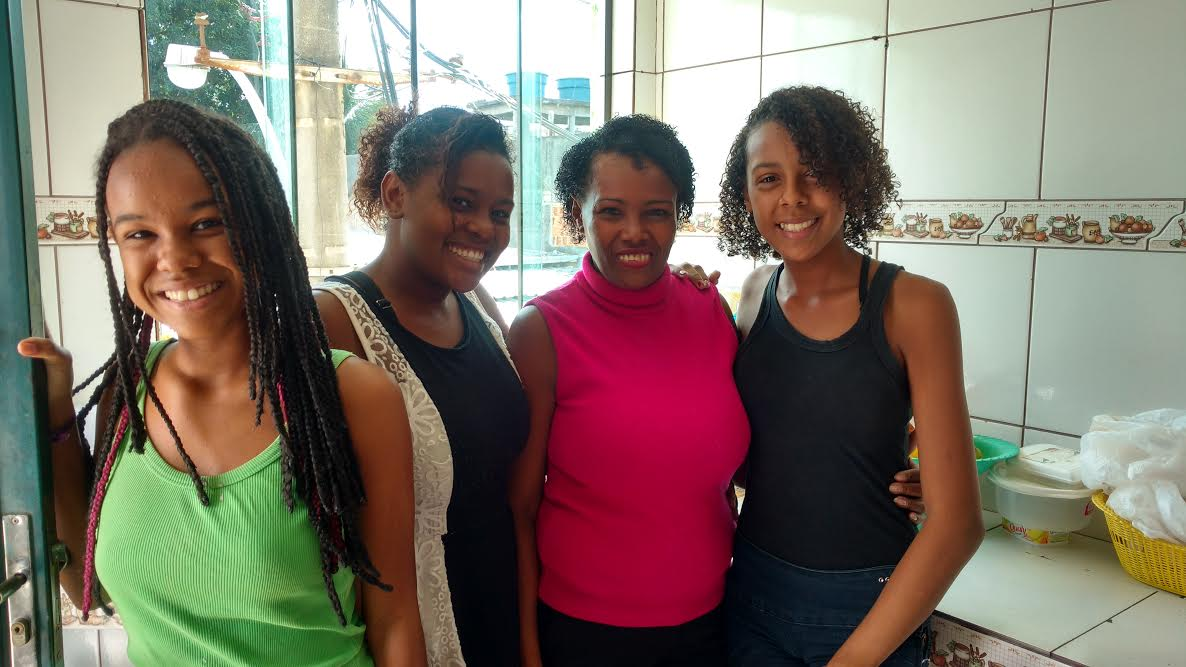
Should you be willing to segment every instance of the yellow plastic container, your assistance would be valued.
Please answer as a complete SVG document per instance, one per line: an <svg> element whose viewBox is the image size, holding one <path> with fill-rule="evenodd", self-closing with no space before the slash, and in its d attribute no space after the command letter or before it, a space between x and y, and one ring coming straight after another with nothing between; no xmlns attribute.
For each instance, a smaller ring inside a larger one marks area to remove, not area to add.
<svg viewBox="0 0 1186 667"><path fill-rule="evenodd" d="M1093 502L1105 515L1113 545L1123 568L1138 581L1180 596L1186 596L1186 547L1147 537L1107 506L1108 495L1098 491L1093 497Z"/></svg>

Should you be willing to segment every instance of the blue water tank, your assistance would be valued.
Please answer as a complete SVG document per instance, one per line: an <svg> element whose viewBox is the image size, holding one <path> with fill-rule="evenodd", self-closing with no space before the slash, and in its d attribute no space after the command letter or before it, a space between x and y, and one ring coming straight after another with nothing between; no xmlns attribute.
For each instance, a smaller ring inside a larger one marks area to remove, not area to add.
<svg viewBox="0 0 1186 667"><path fill-rule="evenodd" d="M584 102L590 102L591 98L590 91L590 79L586 77L578 78L563 78L557 79L557 83L560 99L567 100L572 100Z"/></svg>
<svg viewBox="0 0 1186 667"><path fill-rule="evenodd" d="M548 79L548 75L544 73L532 72L523 72L526 81L530 82L531 89L534 93L535 99L543 99L546 85ZM517 96L519 92L518 77L517 73L513 72L506 75L510 97Z"/></svg>

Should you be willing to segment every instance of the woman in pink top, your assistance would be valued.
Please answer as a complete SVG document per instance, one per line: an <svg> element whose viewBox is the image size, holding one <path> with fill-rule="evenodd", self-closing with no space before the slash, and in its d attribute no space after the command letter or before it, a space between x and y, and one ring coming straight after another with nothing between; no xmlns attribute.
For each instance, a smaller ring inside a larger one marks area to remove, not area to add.
<svg viewBox="0 0 1186 667"><path fill-rule="evenodd" d="M667 263L678 220L688 218L693 200L691 159L670 126L644 115L615 118L566 153L557 177L558 195L570 204L565 216L591 249L577 275L565 285L532 302L515 318L509 342L532 408L531 434L512 488L519 543L525 662L547 665L722 665L725 658L720 606L730 559L734 524L731 480L744 458L750 430L730 372L738 343L729 310L713 288L705 290L671 275ZM670 391L671 386L697 387L695 399ZM536 587L539 595L538 641L535 635Z"/></svg>

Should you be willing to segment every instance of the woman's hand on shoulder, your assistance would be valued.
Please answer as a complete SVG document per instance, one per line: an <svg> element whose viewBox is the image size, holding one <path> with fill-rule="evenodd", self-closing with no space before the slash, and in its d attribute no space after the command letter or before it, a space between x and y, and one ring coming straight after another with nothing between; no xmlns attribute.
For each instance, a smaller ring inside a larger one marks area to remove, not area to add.
<svg viewBox="0 0 1186 667"><path fill-rule="evenodd" d="M707 290L710 286L717 285L721 275L720 271L706 272L701 266L688 263L682 263L678 265L668 265L671 271L677 278L690 281L702 290Z"/></svg>

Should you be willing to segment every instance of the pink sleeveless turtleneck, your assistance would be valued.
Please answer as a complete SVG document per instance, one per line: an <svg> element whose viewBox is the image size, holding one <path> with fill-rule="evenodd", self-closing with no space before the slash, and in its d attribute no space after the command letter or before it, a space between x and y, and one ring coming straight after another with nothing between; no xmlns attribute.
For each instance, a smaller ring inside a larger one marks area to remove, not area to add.
<svg viewBox="0 0 1186 667"><path fill-rule="evenodd" d="M541 565L540 600L563 614L598 623L629 627L671 626L685 623L714 609L722 600L735 526L725 492L749 445L749 425L731 374L738 343L733 326L724 313L715 289L702 291L666 272L657 282L641 290L625 290L609 283L585 255L581 271L566 284L533 301L547 323L556 354L556 404L548 442L547 475L537 526Z"/></svg>

